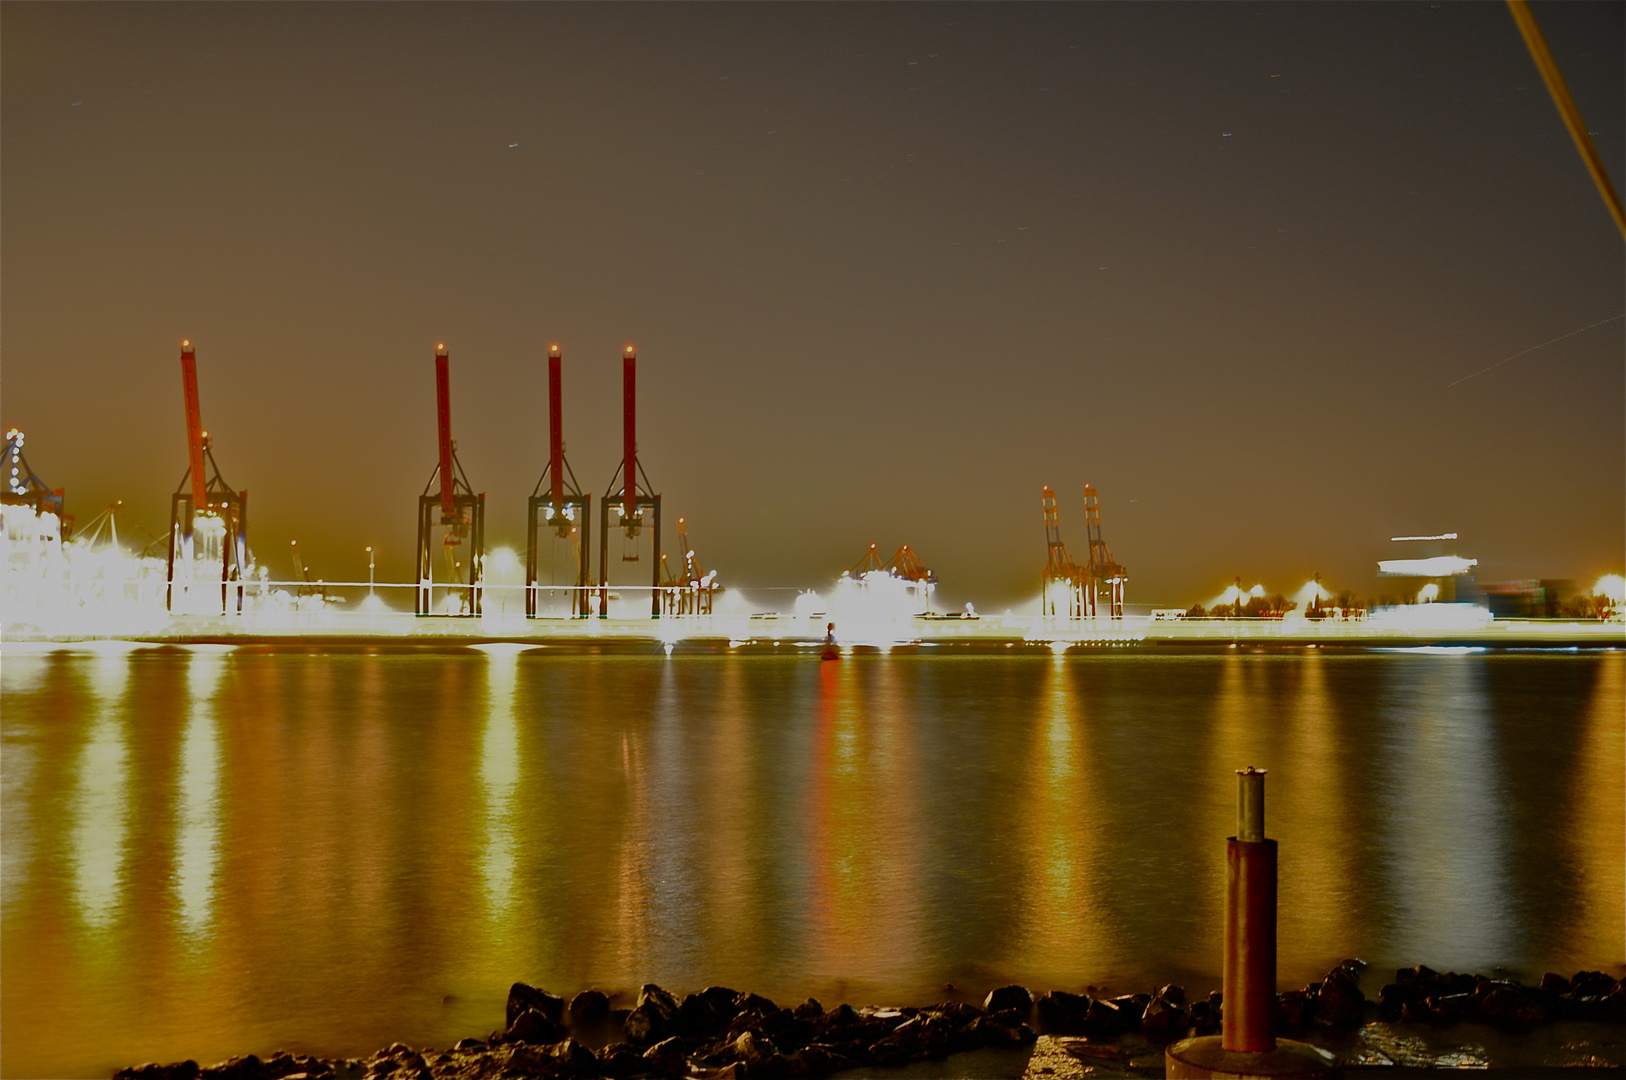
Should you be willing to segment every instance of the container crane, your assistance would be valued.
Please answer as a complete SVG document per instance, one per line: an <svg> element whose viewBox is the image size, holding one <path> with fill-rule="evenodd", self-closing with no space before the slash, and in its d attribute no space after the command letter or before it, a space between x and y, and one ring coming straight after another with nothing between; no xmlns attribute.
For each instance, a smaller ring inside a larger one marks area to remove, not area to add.
<svg viewBox="0 0 1626 1080"><path fill-rule="evenodd" d="M1097 595L1103 592L1108 596L1110 617L1114 619L1122 619L1127 571L1114 557L1102 536L1098 494L1093 485L1086 483L1084 489L1087 534L1089 541L1089 560L1086 569L1086 588L1084 594L1087 615L1093 619L1097 613Z"/></svg>
<svg viewBox="0 0 1626 1080"><path fill-rule="evenodd" d="M247 527L247 490L234 490L224 480L213 456L210 434L202 427L194 345L187 339L182 341L181 362L187 441L188 469L172 496L165 607L173 612L177 598L177 566L180 570L180 594L189 593L197 559L210 563L218 558L221 566L220 612L242 614L245 579L248 572ZM235 591L235 607L230 595ZM211 474L206 474L205 461Z"/></svg>
<svg viewBox="0 0 1626 1080"><path fill-rule="evenodd" d="M664 553L662 557L663 580L667 595L666 613L680 615L712 615L714 593L716 589L716 571L705 571L688 539L685 518L679 517L678 532L683 561L681 576L674 578L667 567Z"/></svg>
<svg viewBox="0 0 1626 1080"><path fill-rule="evenodd" d="M1059 515L1056 495L1050 486L1045 485L1042 490L1042 508L1047 547L1047 558L1042 586L1042 613L1049 618L1057 615L1058 599L1062 599L1067 619L1081 618L1084 610L1084 571L1075 563L1061 538L1059 527Z"/></svg>
<svg viewBox="0 0 1626 1080"><path fill-rule="evenodd" d="M449 356L445 343L437 343L435 361L438 451L438 463L418 500L418 522L416 552L418 572L415 613L420 616L436 614L433 608L433 533L437 526L446 529L441 542L448 568L447 577L452 584L467 589L461 615L474 616L482 615L483 590L485 493L475 494L457 459L451 433L449 391ZM459 562L454 553L466 538L469 542L467 582L459 581Z"/></svg>
<svg viewBox="0 0 1626 1080"><path fill-rule="evenodd" d="M15 427L7 430L4 454L0 456L0 469L5 475L5 487L0 499L6 505L30 506L36 514L53 513L61 524L62 539L67 540L69 519L65 514L65 489L53 489L32 470L23 453L25 434Z"/></svg>
<svg viewBox="0 0 1626 1080"><path fill-rule="evenodd" d="M539 528L551 528L559 539L569 539L577 570L571 605L572 617L583 618L590 616L590 509L591 497L582 491L566 459L562 428L562 355L559 344L551 344L548 355L549 428L549 460L528 501L526 580L526 617L537 617L538 595Z"/></svg>
<svg viewBox="0 0 1626 1080"><path fill-rule="evenodd" d="M612 504L626 540L635 544L642 530L646 508L652 510L651 618L659 618L661 602L661 496L655 493L638 459L636 436L636 354L633 345L627 345L623 355L623 460L602 498L600 515L599 618L608 618L609 520ZM635 562L640 559L635 546L629 555L624 546L622 562Z"/></svg>

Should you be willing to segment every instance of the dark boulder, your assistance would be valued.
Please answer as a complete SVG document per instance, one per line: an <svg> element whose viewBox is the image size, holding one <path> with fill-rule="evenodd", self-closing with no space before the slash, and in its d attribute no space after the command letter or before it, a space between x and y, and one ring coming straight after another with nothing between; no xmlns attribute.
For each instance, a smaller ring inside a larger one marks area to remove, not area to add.
<svg viewBox="0 0 1626 1080"><path fill-rule="evenodd" d="M567 1037L547 1048L554 1070L561 1075L571 1077L597 1075L599 1062L597 1057L591 1050L572 1038Z"/></svg>
<svg viewBox="0 0 1626 1080"><path fill-rule="evenodd" d="M1344 1027L1359 1026L1364 1016L1365 998L1354 976L1342 966L1331 970L1318 986L1315 1021L1318 1025L1330 1027Z"/></svg>
<svg viewBox="0 0 1626 1080"><path fill-rule="evenodd" d="M1514 985L1486 983L1484 992L1478 994L1475 1004L1476 1010L1482 1017L1504 1026L1529 1026L1539 1024L1548 1019L1547 1009L1537 999L1520 987Z"/></svg>
<svg viewBox="0 0 1626 1080"><path fill-rule="evenodd" d="M748 1069L760 1066L777 1056L778 1052L772 1041L765 1037L750 1031L745 1031L729 1045L726 1052L737 1062L746 1065Z"/></svg>
<svg viewBox="0 0 1626 1080"><path fill-rule="evenodd" d="M725 1023L740 1011L736 1000L742 995L733 989L714 985L699 992L699 996L704 999L712 1006L713 1010Z"/></svg>
<svg viewBox="0 0 1626 1080"><path fill-rule="evenodd" d="M799 1019L814 1022L821 1020L824 1015L824 1008L817 1000L810 997L800 1004L794 1007L793 1014Z"/></svg>
<svg viewBox="0 0 1626 1080"><path fill-rule="evenodd" d="M697 994L689 994L684 997L678 1008L677 1015L677 1029L686 1036L703 1037L716 1034L726 1027L727 1020L719 1016L709 999Z"/></svg>
<svg viewBox="0 0 1626 1080"><path fill-rule="evenodd" d="M188 1060L172 1064L147 1063L133 1068L122 1069L115 1073L114 1080L196 1080L201 1070L199 1064L194 1060Z"/></svg>
<svg viewBox="0 0 1626 1080"><path fill-rule="evenodd" d="M1133 1031L1138 1030L1146 1007L1151 999L1150 995L1137 994L1133 995L1122 995L1106 1000L1118 1010L1120 1018L1124 1021L1127 1030Z"/></svg>
<svg viewBox="0 0 1626 1080"><path fill-rule="evenodd" d="M1153 997L1160 998L1172 1005L1181 1006L1186 1005L1186 993L1184 988L1176 984L1167 984L1159 989Z"/></svg>
<svg viewBox="0 0 1626 1080"><path fill-rule="evenodd" d="M1011 1008L1002 1010L990 1011L986 1014L986 1018L1014 1029L1019 1025L1024 1024L1028 1020L1030 1009L1024 1009Z"/></svg>
<svg viewBox="0 0 1626 1080"><path fill-rule="evenodd" d="M1290 990L1279 993L1277 997L1276 1022L1277 1029L1295 1030L1305 1028L1314 1022L1317 1002L1314 995L1304 990Z"/></svg>
<svg viewBox="0 0 1626 1080"><path fill-rule="evenodd" d="M1549 972L1542 975L1538 988L1543 991L1558 995L1566 994L1571 992L1571 984L1569 979L1556 973Z"/></svg>
<svg viewBox="0 0 1626 1080"><path fill-rule="evenodd" d="M563 1026L549 1019L539 1011L527 1008L514 1017L505 1035L505 1041L532 1044L551 1044L559 1041L567 1036L568 1032Z"/></svg>
<svg viewBox="0 0 1626 1080"><path fill-rule="evenodd" d="M849 1005L844 1003L831 1009L825 1014L824 1023L825 1030L858 1022L861 1018L860 1014Z"/></svg>
<svg viewBox="0 0 1626 1080"><path fill-rule="evenodd" d="M561 1023L565 1004L562 999L537 988L517 981L512 985L507 1000L505 1025L511 1027L516 1017L529 1008L534 1010L554 1023Z"/></svg>
<svg viewBox="0 0 1626 1080"><path fill-rule="evenodd" d="M1164 1046L1184 1036L1189 1025L1189 1016L1183 1008L1160 997L1154 997L1145 1008L1140 1025L1142 1035L1155 1045Z"/></svg>
<svg viewBox="0 0 1626 1080"><path fill-rule="evenodd" d="M605 1020L609 1012L609 1000L606 995L596 989L588 989L577 994L569 1001L568 1012L572 1026L588 1026L601 1023Z"/></svg>
<svg viewBox="0 0 1626 1080"><path fill-rule="evenodd" d="M684 1047L681 1039L674 1037L662 1041L649 1048L642 1056L643 1068L653 1074L660 1076L681 1076L687 1071L687 1061Z"/></svg>
<svg viewBox="0 0 1626 1080"><path fill-rule="evenodd" d="M1205 998L1192 1003L1188 1010L1191 1027L1195 1035L1200 1036L1213 1035L1221 1030L1221 1015Z"/></svg>
<svg viewBox="0 0 1626 1080"><path fill-rule="evenodd" d="M1049 1034L1084 1035L1085 1017L1092 1000L1085 996L1057 990L1053 990L1041 995L1036 1004L1036 1010L1041 1029Z"/></svg>
<svg viewBox="0 0 1626 1080"><path fill-rule="evenodd" d="M1378 1014L1381 1020L1392 1022L1402 1019L1402 1014L1406 1005L1421 1001L1427 995L1422 988L1414 984L1403 984L1398 982L1386 985L1380 989L1378 999Z"/></svg>
<svg viewBox="0 0 1626 1080"><path fill-rule="evenodd" d="M606 1077L626 1077L646 1072L649 1067L643 1056L625 1045L617 1043L606 1046L598 1052L598 1071Z"/></svg>
<svg viewBox="0 0 1626 1080"><path fill-rule="evenodd" d="M771 1000L754 993L743 992L736 997L736 1003L739 1012L748 1012L763 1015L770 1014L778 1010L778 1006Z"/></svg>
<svg viewBox="0 0 1626 1080"><path fill-rule="evenodd" d="M622 1029L624 1040L634 1047L647 1048L677 1034L675 1017L651 1002L644 1002L630 1011L623 1022Z"/></svg>
<svg viewBox="0 0 1626 1080"><path fill-rule="evenodd" d="M1025 1016L1033 1005L1033 998L1026 988L1016 985L1008 985L991 991L984 1000L983 1007L986 1012L991 1014L1014 1010L1020 1010Z"/></svg>
<svg viewBox="0 0 1626 1080"><path fill-rule="evenodd" d="M1130 1020L1124 1016L1118 1006L1110 1001L1090 999L1084 1017L1084 1034L1095 1039L1107 1039L1116 1038L1132 1028ZM1138 1017L1134 1024L1138 1026Z"/></svg>
<svg viewBox="0 0 1626 1080"><path fill-rule="evenodd" d="M1419 964L1411 968L1397 969L1394 981L1396 985L1404 987L1420 987L1426 990L1434 989L1439 983L1440 974L1428 966Z"/></svg>
<svg viewBox="0 0 1626 1080"><path fill-rule="evenodd" d="M643 984L634 1005L634 1009L647 1005L657 1010L669 1024L675 1023L678 1012L679 1004L674 995L654 984Z"/></svg>
<svg viewBox="0 0 1626 1080"><path fill-rule="evenodd" d="M1601 998L1607 996L1614 988L1616 980L1599 971L1583 971L1575 974L1571 980L1571 993L1577 998Z"/></svg>

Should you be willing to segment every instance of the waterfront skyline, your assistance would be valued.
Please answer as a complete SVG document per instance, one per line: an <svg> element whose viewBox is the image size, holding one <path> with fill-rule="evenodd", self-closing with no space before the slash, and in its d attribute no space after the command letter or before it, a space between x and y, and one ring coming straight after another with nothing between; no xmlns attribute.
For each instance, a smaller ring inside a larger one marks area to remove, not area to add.
<svg viewBox="0 0 1626 1080"><path fill-rule="evenodd" d="M567 453L585 489L601 497L619 457L619 350L634 342L641 358L640 459L726 587L825 586L869 546L912 545L943 578L945 598L1004 606L1036 594L1044 557L1039 488L1052 485L1075 557L1085 550L1082 484L1100 489L1105 536L1130 573L1130 603L1203 602L1237 574L1288 594L1317 570L1332 587L1370 595L1390 536L1455 531L1485 580L1619 573L1626 527L1621 243L1502 5L738 7L5 5L0 7L3 424L26 430L30 460L82 523L119 498L129 524L160 534L186 461L177 359L182 336L197 342L203 413L225 478L251 493L250 544L275 577L290 577L289 540L327 580L365 580L370 545L382 580L408 578L416 497L434 468L433 346L449 344L458 457L487 502L490 545L523 550L523 503L546 461L546 346L563 344ZM1543 4L1535 10L1618 190L1624 175L1622 5Z"/></svg>

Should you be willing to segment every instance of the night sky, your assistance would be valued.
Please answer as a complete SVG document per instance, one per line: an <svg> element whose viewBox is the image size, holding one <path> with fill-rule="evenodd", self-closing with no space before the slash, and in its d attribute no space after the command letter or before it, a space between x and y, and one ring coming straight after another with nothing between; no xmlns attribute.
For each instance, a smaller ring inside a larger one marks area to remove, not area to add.
<svg viewBox="0 0 1626 1080"><path fill-rule="evenodd" d="M1036 594L1044 556L1040 486L1058 490L1063 537L1084 556L1083 483L1100 489L1105 537L1129 570L1132 605L1206 602L1235 576L1289 593L1317 570L1333 588L1378 593L1375 560L1400 556L1389 536L1456 530L1485 582L1537 576L1590 582L1626 559L1626 275L1622 241L1501 3L915 5L7 4L0 8L0 327L4 425L26 430L28 459L82 522L122 498L124 526L161 534L186 463L178 342L196 342L204 421L226 480L250 493L250 544L276 577L291 577L290 538L326 580L366 579L365 544L380 549L380 578L409 578L417 496L435 467L433 346L449 344L458 457L487 502L490 544L523 550L525 502L547 459L545 348L563 345L568 459L596 500L619 463L621 347L640 352L640 460L707 566L746 591L825 586L868 548L911 544L942 577L944 600L996 610ZM1538 4L1534 9L1618 190L1626 174L1623 4ZM1459 383L1455 381L1580 328L1591 327Z"/></svg>

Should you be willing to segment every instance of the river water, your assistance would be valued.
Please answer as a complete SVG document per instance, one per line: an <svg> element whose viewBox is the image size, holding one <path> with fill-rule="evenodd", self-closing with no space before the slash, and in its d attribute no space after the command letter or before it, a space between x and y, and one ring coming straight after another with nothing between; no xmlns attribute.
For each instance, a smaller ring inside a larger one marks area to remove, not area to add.
<svg viewBox="0 0 1626 1080"><path fill-rule="evenodd" d="M515 647L309 652L294 648L105 646L6 651L1 664L0 1071L7 1077L105 1075L120 1065L278 1050L359 1056L394 1041L443 1046L500 1026L507 985L520 979L562 994L656 982L680 992L719 982L788 1002L923 1003L1016 981L1036 989L1136 991L1174 980L1203 993L1219 984L1225 837L1235 829L1235 768L1267 767L1267 834L1281 842L1280 978L1299 985L1349 955L1370 961L1369 994L1395 965L1536 975L1626 965L1626 657L1622 653L1336 652L867 655L822 664L809 654L603 655Z"/></svg>

